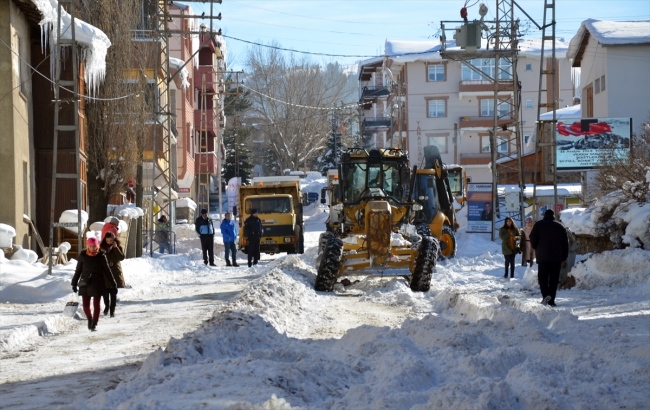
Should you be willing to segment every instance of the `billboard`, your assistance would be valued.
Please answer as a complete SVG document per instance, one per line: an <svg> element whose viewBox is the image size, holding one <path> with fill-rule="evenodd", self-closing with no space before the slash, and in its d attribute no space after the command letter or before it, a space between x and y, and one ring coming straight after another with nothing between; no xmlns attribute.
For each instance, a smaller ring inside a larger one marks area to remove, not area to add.
<svg viewBox="0 0 650 410"><path fill-rule="evenodd" d="M587 119L573 118L563 118L557 122L556 133L556 154L558 171L576 171L593 169L600 166L604 155L615 155L621 158L625 158L629 155L632 131L632 118L591 118Z"/></svg>
<svg viewBox="0 0 650 410"><path fill-rule="evenodd" d="M492 207L492 183L472 183L468 185L468 194L467 203L468 207L467 232L482 233L488 233L492 232L493 226L493 217L494 213Z"/></svg>

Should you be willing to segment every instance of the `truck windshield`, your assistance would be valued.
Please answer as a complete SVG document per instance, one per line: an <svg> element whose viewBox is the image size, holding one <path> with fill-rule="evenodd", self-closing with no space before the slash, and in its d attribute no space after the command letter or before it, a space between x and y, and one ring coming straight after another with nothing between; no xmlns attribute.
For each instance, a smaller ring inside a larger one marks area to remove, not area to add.
<svg viewBox="0 0 650 410"><path fill-rule="evenodd" d="M391 196L401 201L402 199L402 189L400 175L400 170L396 163L368 164L365 161L361 163L350 162L343 165L343 173L345 180L343 199L346 203L355 202L364 197L375 196Z"/></svg>
<svg viewBox="0 0 650 410"><path fill-rule="evenodd" d="M245 213L249 215L252 209L257 209L259 213L289 213L292 211L291 200L287 197L264 197L260 198L254 198L246 199L245 204Z"/></svg>

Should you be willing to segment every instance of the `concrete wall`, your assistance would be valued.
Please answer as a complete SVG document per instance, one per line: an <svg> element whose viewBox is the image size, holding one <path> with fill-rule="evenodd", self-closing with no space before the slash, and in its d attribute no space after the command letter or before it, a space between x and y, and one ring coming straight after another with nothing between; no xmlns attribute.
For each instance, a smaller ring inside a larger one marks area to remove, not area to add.
<svg viewBox="0 0 650 410"><path fill-rule="evenodd" d="M27 225L23 221L23 213L33 217L33 186L32 182L33 168L32 156L31 97L31 84L28 67L19 63L18 54L30 64L30 54L31 42L29 26L23 14L12 1L0 2L0 35L16 54L3 45L0 45L0 95L5 96L0 103L0 161L3 165L3 172L0 181L0 222L16 227L17 235L14 242L26 248L30 247ZM25 82L21 87L21 79Z"/></svg>

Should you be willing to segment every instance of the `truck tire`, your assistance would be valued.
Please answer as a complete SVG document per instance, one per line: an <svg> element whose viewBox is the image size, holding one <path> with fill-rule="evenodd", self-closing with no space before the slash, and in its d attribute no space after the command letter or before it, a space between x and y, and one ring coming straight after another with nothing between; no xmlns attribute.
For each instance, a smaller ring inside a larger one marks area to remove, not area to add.
<svg viewBox="0 0 650 410"><path fill-rule="evenodd" d="M330 238L334 238L335 234L331 232L324 232L319 235L318 255L322 254Z"/></svg>
<svg viewBox="0 0 650 410"><path fill-rule="evenodd" d="M457 245L455 233L452 228L448 225L444 225L442 231L442 235L439 239L441 244L439 253L438 257L443 260L446 259L453 259L456 255L457 249ZM442 245L444 242L445 246Z"/></svg>
<svg viewBox="0 0 650 410"><path fill-rule="evenodd" d="M317 274L315 285L315 290L318 291L330 292L332 291L338 275L340 266L343 246L343 242L339 239L335 237L330 237L325 246Z"/></svg>
<svg viewBox="0 0 650 410"><path fill-rule="evenodd" d="M300 254L304 254L304 234L302 230L301 231L299 237L298 253Z"/></svg>
<svg viewBox="0 0 650 410"><path fill-rule="evenodd" d="M434 268L437 260L438 247L437 240L430 236L424 236L422 239L419 250L414 269L411 276L410 287L413 292L425 292L429 290Z"/></svg>

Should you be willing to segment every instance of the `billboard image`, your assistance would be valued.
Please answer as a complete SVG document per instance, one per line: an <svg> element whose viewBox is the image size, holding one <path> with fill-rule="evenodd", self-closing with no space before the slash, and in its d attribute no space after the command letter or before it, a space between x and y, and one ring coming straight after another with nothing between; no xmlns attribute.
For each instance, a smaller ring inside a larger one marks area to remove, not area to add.
<svg viewBox="0 0 650 410"><path fill-rule="evenodd" d="M492 232L494 213L492 206L492 183L476 183L474 184L468 184L468 192L467 203L468 207L467 232L484 233L488 233Z"/></svg>
<svg viewBox="0 0 650 410"><path fill-rule="evenodd" d="M624 159L629 155L632 130L632 118L592 118L588 119L572 118L564 118L557 122L556 133L556 154L558 171L567 171L586 170L599 167L604 156L612 154Z"/></svg>

